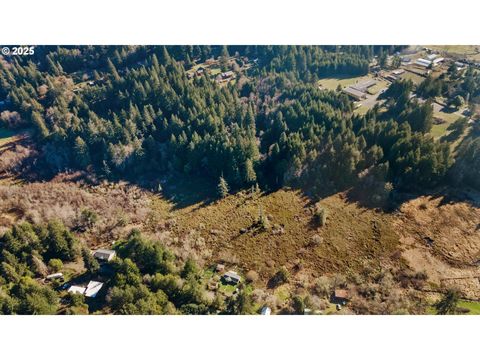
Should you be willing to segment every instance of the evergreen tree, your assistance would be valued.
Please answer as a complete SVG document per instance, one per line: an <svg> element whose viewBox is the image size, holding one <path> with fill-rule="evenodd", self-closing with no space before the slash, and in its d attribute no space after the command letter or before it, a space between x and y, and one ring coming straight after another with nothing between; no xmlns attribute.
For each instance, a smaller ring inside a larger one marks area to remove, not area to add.
<svg viewBox="0 0 480 360"><path fill-rule="evenodd" d="M219 179L219 182L217 188L217 192L220 198L225 198L229 193L229 188L227 183L223 176L222 175Z"/></svg>

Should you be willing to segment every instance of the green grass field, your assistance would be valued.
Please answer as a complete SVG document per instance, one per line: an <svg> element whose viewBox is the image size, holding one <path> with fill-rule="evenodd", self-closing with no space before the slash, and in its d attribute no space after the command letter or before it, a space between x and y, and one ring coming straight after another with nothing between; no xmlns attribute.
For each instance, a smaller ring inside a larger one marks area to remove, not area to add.
<svg viewBox="0 0 480 360"><path fill-rule="evenodd" d="M447 133L447 129L449 125L461 117L456 113L451 113L441 112L435 111L433 116L441 119L445 121L445 123L439 124L434 124L432 127L431 133L435 138L439 138L443 136Z"/></svg>
<svg viewBox="0 0 480 360"><path fill-rule="evenodd" d="M465 314L468 315L480 315L480 302L466 301L463 300L458 302L457 307L460 308L468 309L470 311ZM434 306L429 306L427 309L426 314L429 315L436 315L436 310Z"/></svg>
<svg viewBox="0 0 480 360"><path fill-rule="evenodd" d="M460 301L459 300L458 307L465 308L470 310L469 315L480 315L480 302Z"/></svg>

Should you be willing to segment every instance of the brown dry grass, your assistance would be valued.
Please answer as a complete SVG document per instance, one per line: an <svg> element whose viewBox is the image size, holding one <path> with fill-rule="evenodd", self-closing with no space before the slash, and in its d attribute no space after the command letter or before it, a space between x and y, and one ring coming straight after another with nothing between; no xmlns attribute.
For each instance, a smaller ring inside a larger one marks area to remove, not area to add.
<svg viewBox="0 0 480 360"><path fill-rule="evenodd" d="M341 193L322 200L321 204L327 209L329 215L325 226L318 229L313 217L313 210L309 200L298 191L286 190L279 191L260 196L243 192L206 205L196 204L180 209L169 209L164 199L158 198L153 202L153 209L159 208L161 212L174 219L175 226L169 226L165 220L159 231L167 245L179 247L184 252L196 258L202 257L210 263L221 261L239 266L244 269L255 269L265 282L281 265L293 271L300 267L306 282L325 273L345 272L360 268L371 262L377 264L388 260L395 250L398 240L391 227L391 216L362 208L345 200ZM271 226L266 231L256 225L261 208L268 218ZM316 235L324 239L319 244L311 241ZM168 237L161 231L162 227L168 229Z"/></svg>

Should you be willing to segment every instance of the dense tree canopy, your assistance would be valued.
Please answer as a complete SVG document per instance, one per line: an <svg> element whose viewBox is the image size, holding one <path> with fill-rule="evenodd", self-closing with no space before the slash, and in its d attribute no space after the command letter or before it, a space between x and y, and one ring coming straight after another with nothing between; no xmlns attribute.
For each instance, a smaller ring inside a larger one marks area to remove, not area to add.
<svg viewBox="0 0 480 360"><path fill-rule="evenodd" d="M367 74L372 56L396 52L396 47L344 46L212 46L122 47L42 47L35 56L35 62L23 59L0 63L1 96L9 99L9 111L16 111L34 129L44 152L43 167L52 172L73 168L95 171L100 176L156 179L171 173L194 174L211 179L213 191L221 177L232 190L258 183L264 187L273 188L288 184L306 184L315 193L348 187L355 183L362 171L382 164L387 170L385 180L407 189L433 186L442 181L453 161L447 146L440 144L428 135L433 123L431 104L410 99L414 85L409 81L395 81L384 94L388 111L382 114L372 111L363 116L354 115L351 101L341 93L317 89L315 79L332 74ZM469 70L463 78L448 74L448 80L427 78L417 91L426 98L440 94L451 93L466 99L478 96L478 76ZM191 77L186 72L195 64L216 57L223 70L234 69L238 82L219 83L203 73ZM237 69L248 61L251 66L242 72Z"/></svg>

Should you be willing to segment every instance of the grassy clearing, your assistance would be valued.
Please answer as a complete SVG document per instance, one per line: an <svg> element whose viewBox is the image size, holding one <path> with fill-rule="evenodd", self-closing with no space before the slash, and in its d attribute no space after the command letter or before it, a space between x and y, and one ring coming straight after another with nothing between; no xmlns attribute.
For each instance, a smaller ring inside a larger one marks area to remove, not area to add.
<svg viewBox="0 0 480 360"><path fill-rule="evenodd" d="M391 221L390 215L369 211L342 198L342 194L333 195L321 201L328 212L327 226L318 229L312 220L311 201L298 190L281 190L267 194L254 194L244 191L220 200L212 198L200 202L187 195L195 189L178 185L177 190L184 194L180 199L170 192L170 201L158 196L153 202L153 210L163 211L161 218L175 219L176 225L171 231L171 236L179 239L177 243L180 251L185 251L185 240L193 230L202 240L202 248L197 250L203 254L203 249L209 249L205 254L205 261L210 264L221 262L237 266L245 271L253 269L260 275L260 280L265 282L282 266L286 266L291 272L296 262L300 261L317 276L326 273L342 272L357 267L363 267L366 261L379 261L382 257L390 255L397 243L397 239L390 225ZM269 217L270 229L261 229L257 225L260 209ZM323 239L320 245L312 246L311 239L316 234L320 235Z"/></svg>
<svg viewBox="0 0 480 360"><path fill-rule="evenodd" d="M463 308L470 310L470 312L466 314L473 315L480 315L480 302L463 301L459 301L458 303L458 307Z"/></svg>
<svg viewBox="0 0 480 360"><path fill-rule="evenodd" d="M433 115L433 116L441 119L445 121L444 123L440 124L434 124L432 127L431 133L435 138L439 138L443 136L447 133L447 130L448 126L461 117L458 113L448 113L441 111L435 111Z"/></svg>
<svg viewBox="0 0 480 360"><path fill-rule="evenodd" d="M339 75L338 77L332 78L325 78L318 81L318 85L325 89L330 90L336 90L339 84L343 88L353 85L353 84L371 79L371 76L368 75L366 76L351 77L350 75Z"/></svg>
<svg viewBox="0 0 480 360"><path fill-rule="evenodd" d="M468 309L470 311L463 314L466 315L480 315L480 302L477 302L469 301L462 300L458 302L457 307L458 308ZM437 312L434 306L429 306L426 310L426 314L429 315L437 315Z"/></svg>
<svg viewBox="0 0 480 360"><path fill-rule="evenodd" d="M466 57L473 60L480 60L480 45L429 45L428 47L432 49L440 52L444 52L451 55L456 56Z"/></svg>
<svg viewBox="0 0 480 360"><path fill-rule="evenodd" d="M407 71L401 75L400 74L400 78L406 80L411 80L416 86L425 80L425 78L419 75Z"/></svg>
<svg viewBox="0 0 480 360"><path fill-rule="evenodd" d="M355 114L364 115L368 112L369 109L370 111L370 108L366 106L362 105L358 107L354 110Z"/></svg>

